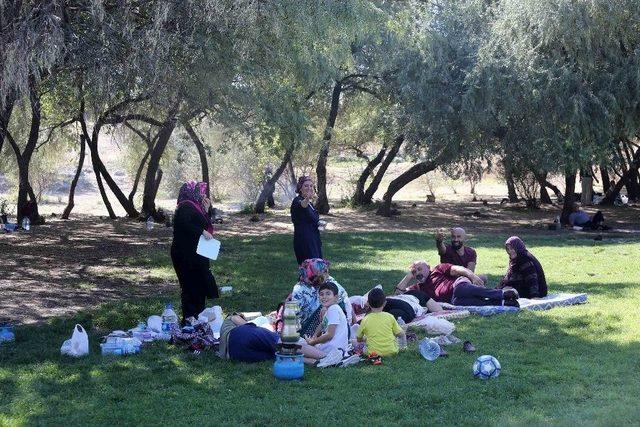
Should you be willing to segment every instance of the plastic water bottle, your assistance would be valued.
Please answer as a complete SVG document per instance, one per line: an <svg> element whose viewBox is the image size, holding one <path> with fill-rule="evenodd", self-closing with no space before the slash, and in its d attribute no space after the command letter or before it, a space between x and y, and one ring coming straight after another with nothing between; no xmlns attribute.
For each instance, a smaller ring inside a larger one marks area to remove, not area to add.
<svg viewBox="0 0 640 427"><path fill-rule="evenodd" d="M162 314L162 332L170 332L173 325L178 325L178 318L172 307L172 303L167 303L164 310Z"/></svg>
<svg viewBox="0 0 640 427"><path fill-rule="evenodd" d="M224 319L223 320L223 315L222 308L219 306L214 306L213 311L215 315L215 319L210 324L214 337L215 338L219 338L220 334L220 330Z"/></svg>
<svg viewBox="0 0 640 427"><path fill-rule="evenodd" d="M149 216L146 221L146 229L149 231L153 229L154 227L154 221L152 216Z"/></svg>
<svg viewBox="0 0 640 427"><path fill-rule="evenodd" d="M419 350L422 356L427 360L431 361L435 361L440 355L440 347L437 342L429 338L425 338L420 342L419 346Z"/></svg>
<svg viewBox="0 0 640 427"><path fill-rule="evenodd" d="M29 217L24 217L22 220L22 227L25 231L29 231L30 229L30 221Z"/></svg>
<svg viewBox="0 0 640 427"><path fill-rule="evenodd" d="M407 342L406 333L405 333L404 333L397 337L397 341L399 349L403 350L407 348ZM402 317L399 317L397 321L398 324L404 332L406 332L406 330L407 326Z"/></svg>

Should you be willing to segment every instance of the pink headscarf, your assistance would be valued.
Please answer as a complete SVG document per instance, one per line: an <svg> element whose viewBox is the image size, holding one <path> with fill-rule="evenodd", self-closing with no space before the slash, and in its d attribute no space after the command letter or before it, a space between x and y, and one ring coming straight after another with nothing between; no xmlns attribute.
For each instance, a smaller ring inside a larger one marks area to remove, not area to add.
<svg viewBox="0 0 640 427"><path fill-rule="evenodd" d="M299 269L299 280L305 284L313 286L311 282L311 278L318 275L324 274L328 275L329 262L327 260L320 258L314 258L312 259L308 259L302 262Z"/></svg>
<svg viewBox="0 0 640 427"><path fill-rule="evenodd" d="M195 208L205 219L207 224L207 230L209 233L213 233L213 227L208 214L204 211L203 204L203 200L206 196L207 184L204 182L197 182L192 180L183 184L180 190L177 202L178 207L184 204L189 204Z"/></svg>

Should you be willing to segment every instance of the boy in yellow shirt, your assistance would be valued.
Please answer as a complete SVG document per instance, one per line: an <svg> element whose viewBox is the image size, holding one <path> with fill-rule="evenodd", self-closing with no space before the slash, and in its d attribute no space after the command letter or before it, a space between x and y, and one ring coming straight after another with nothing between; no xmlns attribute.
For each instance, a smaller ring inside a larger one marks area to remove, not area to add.
<svg viewBox="0 0 640 427"><path fill-rule="evenodd" d="M375 353L380 356L388 356L397 354L399 350L396 338L397 337L405 334L404 330L400 327L393 315L382 311L386 302L386 298L382 289L378 288L373 288L368 295L368 303L372 311L365 316L361 323L357 333L357 338L359 342L366 341L367 350L367 354Z"/></svg>

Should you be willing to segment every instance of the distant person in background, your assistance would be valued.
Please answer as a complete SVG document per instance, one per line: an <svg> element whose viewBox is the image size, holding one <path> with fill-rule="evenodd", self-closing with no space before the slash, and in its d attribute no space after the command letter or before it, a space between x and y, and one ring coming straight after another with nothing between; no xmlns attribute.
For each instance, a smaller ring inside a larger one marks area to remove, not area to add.
<svg viewBox="0 0 640 427"><path fill-rule="evenodd" d="M180 285L183 322L190 317L197 317L205 308L206 298L215 298L219 296L217 285L214 277L210 270L210 260L196 253L198 242L202 235L206 240L212 239L213 227L208 213L211 203L206 196L207 183L190 181L182 185L179 194L174 218L173 239L171 250L171 258Z"/></svg>
<svg viewBox="0 0 640 427"><path fill-rule="evenodd" d="M572 212L569 216L569 222L571 226L578 226L584 229L596 230L600 229L605 230L609 228L607 226L603 225L604 219L602 212L598 210L592 217L589 214L582 210L580 204L575 201L572 207Z"/></svg>
<svg viewBox="0 0 640 427"><path fill-rule="evenodd" d="M313 180L308 176L303 176L299 179L296 190L298 195L293 199L290 210L291 216L291 220L294 225L294 249L298 266L307 259L322 258L322 244L320 239L319 224L320 219L319 214L313 205L317 198Z"/></svg>
<svg viewBox="0 0 640 427"><path fill-rule="evenodd" d="M505 243L505 249L509 256L509 265L507 273L501 281L497 288L507 289L512 288L516 290L520 297L529 298L539 298L547 296L548 289L544 272L540 262L527 249L523 241L518 236L511 236Z"/></svg>
<svg viewBox="0 0 640 427"><path fill-rule="evenodd" d="M437 250L440 256L440 263L445 263L464 267L473 272L475 271L477 256L476 251L472 248L464 245L467 239L465 230L460 227L455 227L451 229L451 244L444 244L444 233L440 230L438 230L435 237Z"/></svg>

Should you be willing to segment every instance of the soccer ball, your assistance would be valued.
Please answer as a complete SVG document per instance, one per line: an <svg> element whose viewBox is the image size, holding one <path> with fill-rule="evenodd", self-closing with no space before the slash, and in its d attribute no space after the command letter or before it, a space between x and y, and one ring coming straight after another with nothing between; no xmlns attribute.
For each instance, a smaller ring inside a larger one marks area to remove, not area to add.
<svg viewBox="0 0 640 427"><path fill-rule="evenodd" d="M501 366L498 360L494 357L490 355L483 355L478 357L474 363L472 368L474 377L480 378L485 380L499 376L501 370Z"/></svg>

